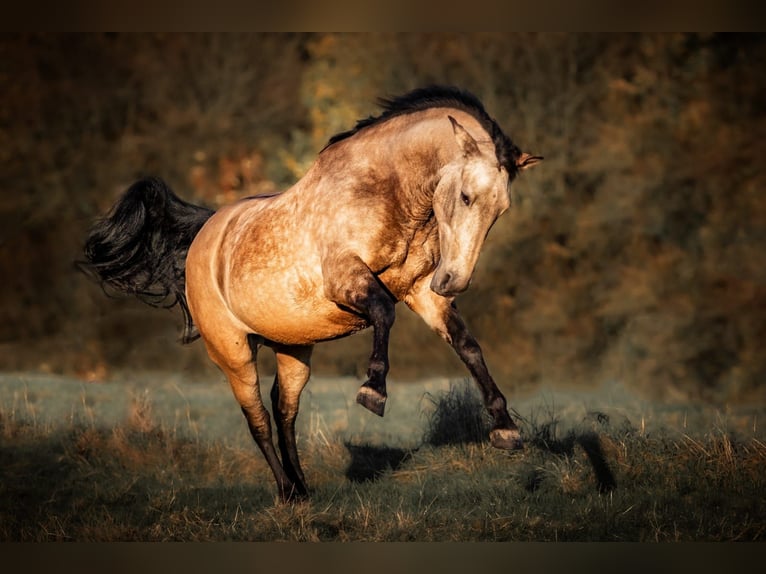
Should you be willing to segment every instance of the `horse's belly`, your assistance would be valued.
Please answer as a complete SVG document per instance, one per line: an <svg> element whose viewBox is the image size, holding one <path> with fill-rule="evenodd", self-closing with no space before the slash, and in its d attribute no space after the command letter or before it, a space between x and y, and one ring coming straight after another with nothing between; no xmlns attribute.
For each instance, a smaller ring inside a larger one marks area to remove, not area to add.
<svg viewBox="0 0 766 574"><path fill-rule="evenodd" d="M254 283L255 287L247 294L239 297L233 294L229 299L232 309L239 319L255 333L271 341L283 344L305 345L346 336L369 326L368 320L342 309L332 302L324 298L322 290L316 282L297 277L288 273L278 281L258 281Z"/></svg>
<svg viewBox="0 0 766 574"><path fill-rule="evenodd" d="M317 313L309 314L303 309L271 308L263 308L258 315L245 322L251 327L252 331L268 340L281 344L296 345L307 345L352 334L369 326L368 322L363 318L339 309L331 313Z"/></svg>

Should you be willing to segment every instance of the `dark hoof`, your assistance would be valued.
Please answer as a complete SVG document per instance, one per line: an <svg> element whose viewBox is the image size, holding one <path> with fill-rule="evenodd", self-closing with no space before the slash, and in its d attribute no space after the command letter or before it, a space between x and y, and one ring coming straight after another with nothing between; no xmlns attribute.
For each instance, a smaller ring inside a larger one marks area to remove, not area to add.
<svg viewBox="0 0 766 574"><path fill-rule="evenodd" d="M493 447L505 450L518 450L523 448L523 442L518 429L495 429L490 432L490 440Z"/></svg>
<svg viewBox="0 0 766 574"><path fill-rule="evenodd" d="M356 402L380 417L384 417L384 412L387 396L368 386L364 385L358 390Z"/></svg>

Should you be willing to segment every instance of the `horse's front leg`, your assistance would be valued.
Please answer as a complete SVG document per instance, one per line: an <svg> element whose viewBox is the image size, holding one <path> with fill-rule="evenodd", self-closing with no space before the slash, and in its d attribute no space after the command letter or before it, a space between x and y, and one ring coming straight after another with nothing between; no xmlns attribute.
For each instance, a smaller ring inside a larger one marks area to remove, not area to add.
<svg viewBox="0 0 766 574"><path fill-rule="evenodd" d="M367 266L358 256L350 255L344 257L335 257L323 265L325 296L338 305L366 318L373 327L373 347L369 362L366 381L358 391L357 402L372 412L382 417L387 397L386 386L386 378L389 368L388 348L390 331L395 318L395 301Z"/></svg>
<svg viewBox="0 0 766 574"><path fill-rule="evenodd" d="M506 400L491 376L485 362L481 348L477 341L468 330L452 299L438 295L430 290L430 277L426 280L422 280L414 285L412 292L405 297L406 304L415 312L452 347L469 370L480 389L485 406L494 421L490 436L491 444L498 448L511 450L522 448L523 444L519 430L508 413Z"/></svg>

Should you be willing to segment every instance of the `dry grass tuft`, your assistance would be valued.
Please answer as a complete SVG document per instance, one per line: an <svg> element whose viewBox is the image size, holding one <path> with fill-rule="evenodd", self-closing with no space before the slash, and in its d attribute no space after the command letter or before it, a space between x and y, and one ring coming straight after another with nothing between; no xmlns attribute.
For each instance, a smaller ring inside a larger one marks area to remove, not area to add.
<svg viewBox="0 0 766 574"><path fill-rule="evenodd" d="M303 463L313 494L308 501L284 505L277 498L271 474L254 445L239 447L182 436L157 421L147 394L136 395L124 423L106 429L87 422L57 429L18 418L0 408L0 541L200 541L204 540L323 541L577 540L584 541L712 540L762 540L766 532L766 447L762 439L728 432L723 425L710 429L637 430L628 422L592 413L566 431L553 409L521 421L527 442L523 452L509 453L492 448L486 441L460 441L459 421L477 421L471 395L457 384L435 401L426 417L453 413L452 437L436 445L429 441L440 424L426 424L421 446L410 450L378 444L354 444L331 433L301 439Z"/></svg>
<svg viewBox="0 0 766 574"><path fill-rule="evenodd" d="M458 384L452 383L448 391L437 396L429 396L434 409L427 415L424 443L433 446L438 446L486 442L491 427L490 421L478 392L470 381L465 380Z"/></svg>

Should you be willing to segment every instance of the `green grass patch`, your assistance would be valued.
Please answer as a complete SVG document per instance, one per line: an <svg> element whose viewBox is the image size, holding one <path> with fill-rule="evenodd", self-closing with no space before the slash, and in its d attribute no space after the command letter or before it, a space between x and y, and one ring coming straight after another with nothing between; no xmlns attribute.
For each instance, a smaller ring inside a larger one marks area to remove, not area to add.
<svg viewBox="0 0 766 574"><path fill-rule="evenodd" d="M422 406L424 424L421 439L408 446L334 430L332 420L308 416L298 442L312 495L306 503L280 504L270 472L253 443L205 438L204 427L195 434L161 421L148 394L133 394L125 419L110 427L79 417L59 426L3 408L0 412L0 541L164 541L168 540L337 541L575 541L763 540L766 528L766 445L754 425L750 433L727 428L724 421L705 430L642 425L641 421L596 410L566 421L550 406L518 417L527 446L521 453L495 450L483 439L486 420L471 388L455 383L448 390L430 391Z"/></svg>

